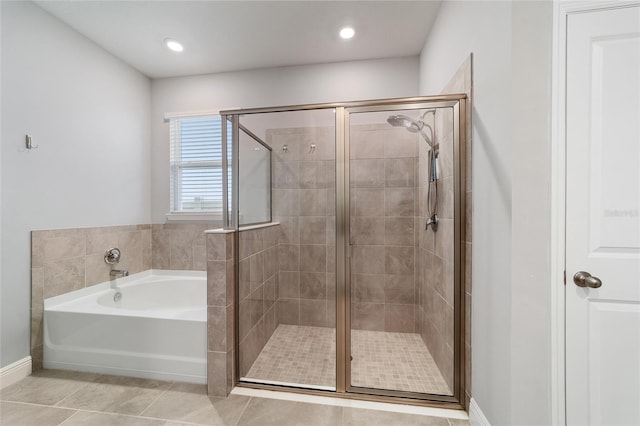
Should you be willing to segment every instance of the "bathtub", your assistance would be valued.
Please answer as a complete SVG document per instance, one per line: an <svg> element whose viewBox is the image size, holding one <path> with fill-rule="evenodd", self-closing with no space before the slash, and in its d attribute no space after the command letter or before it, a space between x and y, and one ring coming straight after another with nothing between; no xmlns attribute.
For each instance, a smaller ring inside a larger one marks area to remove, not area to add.
<svg viewBox="0 0 640 426"><path fill-rule="evenodd" d="M171 380L196 383L206 383L207 324L206 299L206 272L152 270L117 279L118 289L110 289L110 282L103 283L47 299L44 308L44 367L164 380Z"/></svg>

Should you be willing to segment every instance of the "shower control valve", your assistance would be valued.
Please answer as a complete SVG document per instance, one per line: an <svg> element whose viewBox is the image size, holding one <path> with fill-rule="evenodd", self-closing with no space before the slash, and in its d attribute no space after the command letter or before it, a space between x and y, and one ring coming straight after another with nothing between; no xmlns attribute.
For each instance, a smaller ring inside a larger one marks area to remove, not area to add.
<svg viewBox="0 0 640 426"><path fill-rule="evenodd" d="M104 259L106 263L111 265L116 264L120 261L121 253L121 251L117 248L110 248L105 252Z"/></svg>
<svg viewBox="0 0 640 426"><path fill-rule="evenodd" d="M425 228L427 231L431 225L434 232L436 232L438 228L438 218L436 214L434 214L427 220Z"/></svg>

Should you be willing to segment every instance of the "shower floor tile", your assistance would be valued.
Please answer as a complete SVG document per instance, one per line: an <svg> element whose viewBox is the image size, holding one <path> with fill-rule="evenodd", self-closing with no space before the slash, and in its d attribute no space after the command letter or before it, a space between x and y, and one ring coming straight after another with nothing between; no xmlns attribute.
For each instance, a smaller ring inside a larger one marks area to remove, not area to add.
<svg viewBox="0 0 640 426"><path fill-rule="evenodd" d="M328 389L335 389L335 330L331 328L306 326L282 325L278 326L247 374L243 379L263 383L271 383Z"/></svg>
<svg viewBox="0 0 640 426"><path fill-rule="evenodd" d="M352 330L352 385L363 387L424 393L447 394L451 393L434 360L418 334ZM330 328L287 325L280 325L265 346L248 373L242 378L248 381L325 389L335 389L335 330Z"/></svg>
<svg viewBox="0 0 640 426"><path fill-rule="evenodd" d="M353 386L423 393L451 395L451 392L426 345L418 334L374 331L354 330L351 332L352 344L352 364L351 381Z"/></svg>

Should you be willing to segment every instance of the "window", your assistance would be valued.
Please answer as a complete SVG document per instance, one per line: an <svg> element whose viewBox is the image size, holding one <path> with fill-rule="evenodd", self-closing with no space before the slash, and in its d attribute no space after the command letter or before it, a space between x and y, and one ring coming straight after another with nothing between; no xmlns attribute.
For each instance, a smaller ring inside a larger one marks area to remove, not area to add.
<svg viewBox="0 0 640 426"><path fill-rule="evenodd" d="M182 117L169 118L170 132L170 147L171 187L170 214L192 213L199 214L222 215L223 206L222 155L222 136L221 117L216 114L206 116Z"/></svg>

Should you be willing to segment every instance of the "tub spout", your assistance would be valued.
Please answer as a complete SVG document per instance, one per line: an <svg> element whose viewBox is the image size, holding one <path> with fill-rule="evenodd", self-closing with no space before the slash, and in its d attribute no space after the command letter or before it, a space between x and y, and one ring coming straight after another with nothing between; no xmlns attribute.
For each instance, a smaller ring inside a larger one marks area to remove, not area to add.
<svg viewBox="0 0 640 426"><path fill-rule="evenodd" d="M129 272L126 270L118 270L114 269L110 271L110 276L111 288L118 288L116 282L116 278L119 277L125 277L129 275Z"/></svg>
<svg viewBox="0 0 640 426"><path fill-rule="evenodd" d="M115 269L110 271L110 276L113 280L114 279L118 277L125 277L129 275L129 272L126 270L117 270Z"/></svg>

